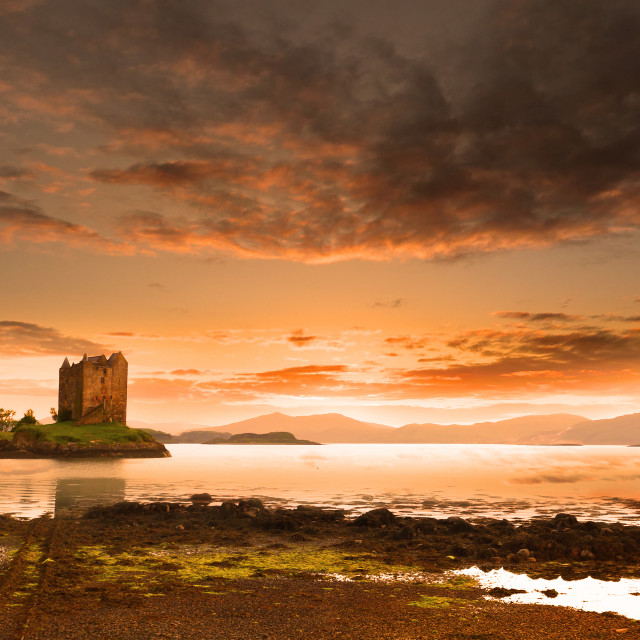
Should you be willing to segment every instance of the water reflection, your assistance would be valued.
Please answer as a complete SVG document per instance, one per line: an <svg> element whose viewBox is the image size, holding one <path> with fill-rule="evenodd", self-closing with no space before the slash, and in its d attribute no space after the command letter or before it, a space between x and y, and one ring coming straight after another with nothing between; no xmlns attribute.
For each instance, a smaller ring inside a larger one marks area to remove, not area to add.
<svg viewBox="0 0 640 640"><path fill-rule="evenodd" d="M561 606L596 612L612 611L632 619L640 619L640 579L631 579L623 578L618 581L603 581L589 577L579 580L565 581L561 577L553 580L533 579L523 574L514 574L502 569L493 570L486 573L476 567L457 571L453 574L473 577L483 588L499 587L522 590L526 593L516 593L501 600L507 602Z"/></svg>
<svg viewBox="0 0 640 640"><path fill-rule="evenodd" d="M32 517L64 507L74 490L79 493L75 501L92 500L187 500L192 493L208 492L217 500L257 496L270 505L292 506L310 503L348 509L355 513L384 505L400 514L442 517L453 515L471 518L487 515L517 520L569 511L581 519L640 522L640 474L638 470L639 449L613 446L566 447L562 448L498 445L326 445L321 448L270 446L219 447L183 444L169 446L172 459L88 460L0 460L0 512Z"/></svg>
<svg viewBox="0 0 640 640"><path fill-rule="evenodd" d="M100 504L108 504L124 500L126 484L124 479L111 477L99 478L92 478L80 477L60 479L57 482L55 493L55 515L63 515L75 510L82 510Z"/></svg>

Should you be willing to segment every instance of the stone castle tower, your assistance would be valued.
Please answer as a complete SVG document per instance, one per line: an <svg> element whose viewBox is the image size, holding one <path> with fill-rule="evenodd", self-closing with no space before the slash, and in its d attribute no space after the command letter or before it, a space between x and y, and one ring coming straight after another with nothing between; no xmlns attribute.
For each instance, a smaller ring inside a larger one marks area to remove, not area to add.
<svg viewBox="0 0 640 640"><path fill-rule="evenodd" d="M59 404L58 413L60 421L71 419L80 424L96 424L110 422L126 423L127 384L128 364L122 353L114 353L107 359L105 355L87 357L86 353L80 362L71 365L66 357L59 371Z"/></svg>

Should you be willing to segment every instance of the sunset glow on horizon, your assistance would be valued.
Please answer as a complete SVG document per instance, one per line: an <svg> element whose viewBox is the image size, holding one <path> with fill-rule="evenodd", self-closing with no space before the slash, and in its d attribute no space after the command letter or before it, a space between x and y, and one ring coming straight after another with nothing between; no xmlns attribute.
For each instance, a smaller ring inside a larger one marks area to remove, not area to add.
<svg viewBox="0 0 640 640"><path fill-rule="evenodd" d="M640 411L640 8L630 0L594 3L491 0L270 2L124 0L79 2L75 0L11 0L0 7L0 254L4 308L0 323L0 406L45 417L57 402L58 369L63 360L122 350L129 363L129 420L155 423L188 422L215 426L279 410L292 415L335 412L372 422L399 425L415 422L466 423L540 413L573 413L596 419Z"/></svg>

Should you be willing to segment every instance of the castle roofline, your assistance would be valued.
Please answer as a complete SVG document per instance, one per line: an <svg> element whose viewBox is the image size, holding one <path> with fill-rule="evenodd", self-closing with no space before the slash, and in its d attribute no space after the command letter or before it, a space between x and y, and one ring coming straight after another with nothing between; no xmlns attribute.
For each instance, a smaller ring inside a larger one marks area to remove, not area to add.
<svg viewBox="0 0 640 640"><path fill-rule="evenodd" d="M104 365L113 365L116 361L121 360L127 362L120 350L119 352L115 352L108 358L103 354L95 356L89 356L85 353L82 359L76 364L81 364L86 362L97 363ZM61 369L65 369L75 365L70 364L68 357L64 359Z"/></svg>
<svg viewBox="0 0 640 640"><path fill-rule="evenodd" d="M104 363L108 362L106 355L102 354L98 356L94 356L86 358L87 361L97 363Z"/></svg>

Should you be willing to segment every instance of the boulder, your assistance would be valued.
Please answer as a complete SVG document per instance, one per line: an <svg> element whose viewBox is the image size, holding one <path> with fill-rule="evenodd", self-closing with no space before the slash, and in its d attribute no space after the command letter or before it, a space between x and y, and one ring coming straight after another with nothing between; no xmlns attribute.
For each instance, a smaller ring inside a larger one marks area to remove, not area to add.
<svg viewBox="0 0 640 640"><path fill-rule="evenodd" d="M470 531L474 528L472 524L466 520L460 517L454 516L445 519L443 522L448 529L453 532L459 532Z"/></svg>
<svg viewBox="0 0 640 640"><path fill-rule="evenodd" d="M392 512L385 508L377 508L361 515L355 520L354 525L361 527L382 527L392 525L396 522L396 517Z"/></svg>

